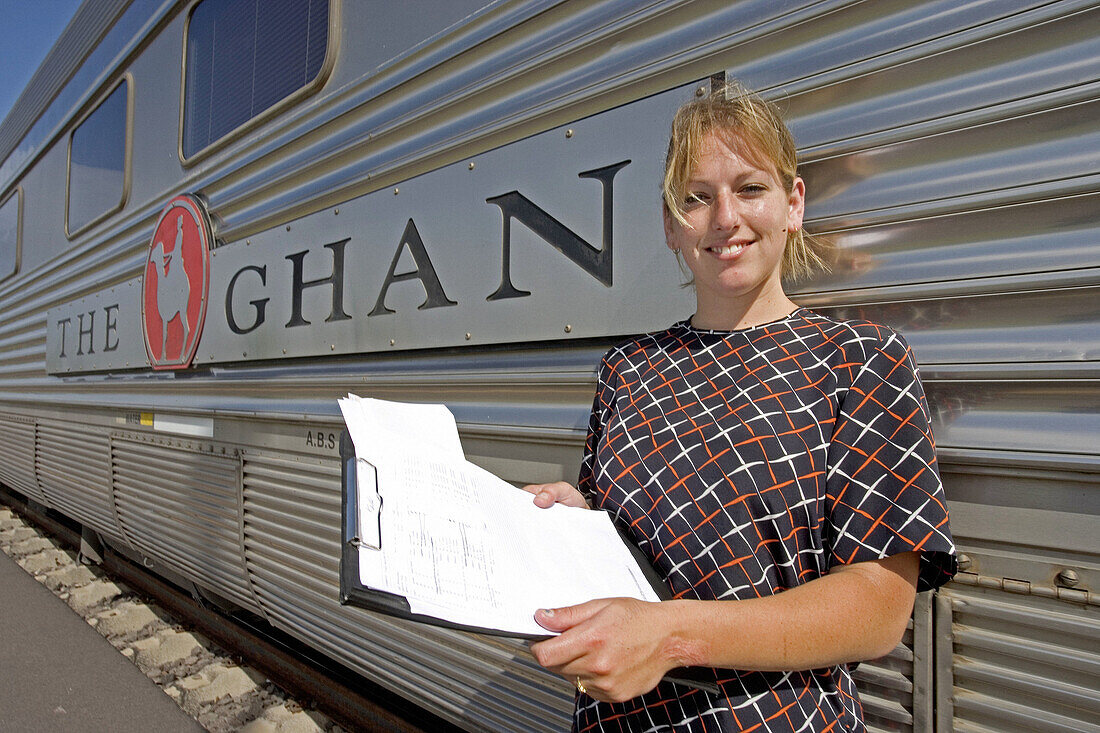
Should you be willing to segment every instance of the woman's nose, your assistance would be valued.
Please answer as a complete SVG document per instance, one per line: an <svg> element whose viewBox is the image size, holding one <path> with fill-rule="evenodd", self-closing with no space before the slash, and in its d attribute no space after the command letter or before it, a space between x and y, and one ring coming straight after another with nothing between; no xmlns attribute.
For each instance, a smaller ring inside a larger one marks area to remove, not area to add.
<svg viewBox="0 0 1100 733"><path fill-rule="evenodd" d="M715 229L721 231L734 229L738 225L739 217L736 208L736 204L732 196L723 192L718 195L714 202L712 210L712 223Z"/></svg>

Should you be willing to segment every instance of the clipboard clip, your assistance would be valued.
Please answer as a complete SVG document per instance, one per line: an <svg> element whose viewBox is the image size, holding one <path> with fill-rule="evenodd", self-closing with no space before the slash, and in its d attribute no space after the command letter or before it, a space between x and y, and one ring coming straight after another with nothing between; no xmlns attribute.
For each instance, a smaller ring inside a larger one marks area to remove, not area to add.
<svg viewBox="0 0 1100 733"><path fill-rule="evenodd" d="M364 459L358 458L354 461L355 471L355 492L357 500L355 510L353 535L348 541L349 545L381 551L381 512L383 500L378 490L377 475L375 467Z"/></svg>

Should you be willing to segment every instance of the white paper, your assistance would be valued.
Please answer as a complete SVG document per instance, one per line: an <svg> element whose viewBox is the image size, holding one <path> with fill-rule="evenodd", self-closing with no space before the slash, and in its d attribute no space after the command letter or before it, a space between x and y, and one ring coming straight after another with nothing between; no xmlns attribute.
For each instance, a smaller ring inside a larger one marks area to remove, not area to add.
<svg viewBox="0 0 1100 733"><path fill-rule="evenodd" d="M366 544L379 528L380 551L364 546L359 549L360 579L364 586L405 596L413 612L463 624L523 634L547 634L532 618L536 609L566 606L597 598L626 596L649 601L659 600L605 512L556 505L546 510L535 506L530 495L464 459L453 416L443 405L411 405L349 396L340 403L361 466L365 460L374 471L376 486L359 470L360 531ZM363 506L372 507L381 498L380 523Z"/></svg>

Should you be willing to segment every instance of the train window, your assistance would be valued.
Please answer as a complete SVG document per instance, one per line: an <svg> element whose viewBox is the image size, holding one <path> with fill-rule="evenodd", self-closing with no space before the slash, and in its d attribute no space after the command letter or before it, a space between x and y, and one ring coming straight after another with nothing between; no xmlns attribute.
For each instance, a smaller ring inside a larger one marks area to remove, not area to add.
<svg viewBox="0 0 1100 733"><path fill-rule="evenodd" d="M17 188L0 205L0 280L6 279L17 272L19 267L21 234L22 223L21 219L22 199L22 190Z"/></svg>
<svg viewBox="0 0 1100 733"><path fill-rule="evenodd" d="M329 0L203 0L194 7L186 33L186 51L180 149L181 159L186 162L288 98L295 98L319 86L325 75L329 33Z"/></svg>
<svg viewBox="0 0 1100 733"><path fill-rule="evenodd" d="M110 214L122 208L128 191L129 123L129 78L121 81L94 110L77 125L70 137L68 182L66 206L66 233L70 238Z"/></svg>

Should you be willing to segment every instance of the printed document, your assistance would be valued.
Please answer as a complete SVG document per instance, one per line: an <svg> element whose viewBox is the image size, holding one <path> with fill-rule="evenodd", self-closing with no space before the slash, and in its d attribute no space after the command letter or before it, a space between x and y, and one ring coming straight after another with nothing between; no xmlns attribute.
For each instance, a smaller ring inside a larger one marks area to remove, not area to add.
<svg viewBox="0 0 1100 733"><path fill-rule="evenodd" d="M605 512L556 505L545 510L532 504L533 496L464 459L455 420L445 406L396 403L348 395L340 404L356 452L360 582L366 587L406 597L412 612L455 623L517 634L550 634L533 620L536 609L567 606L597 598L626 596L648 601L660 600Z"/></svg>

